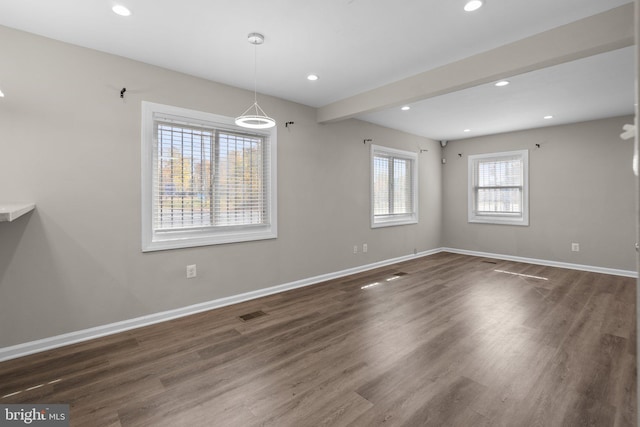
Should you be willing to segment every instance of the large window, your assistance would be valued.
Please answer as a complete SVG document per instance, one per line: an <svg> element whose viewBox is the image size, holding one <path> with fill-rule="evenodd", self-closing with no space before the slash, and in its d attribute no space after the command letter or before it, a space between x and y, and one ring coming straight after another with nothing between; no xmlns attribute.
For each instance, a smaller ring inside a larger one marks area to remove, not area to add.
<svg viewBox="0 0 640 427"><path fill-rule="evenodd" d="M378 227L418 223L417 208L417 157L415 153L373 145L371 146L372 206L371 227Z"/></svg>
<svg viewBox="0 0 640 427"><path fill-rule="evenodd" d="M143 226L142 249L147 251L276 238L275 128L262 132L254 132L235 126L233 119L201 112L145 102L143 106L142 167L142 222Z"/></svg>
<svg viewBox="0 0 640 427"><path fill-rule="evenodd" d="M517 151L469 156L468 161L469 177L468 204L469 208L468 217L468 222L520 225L529 225L528 204L528 150Z"/></svg>

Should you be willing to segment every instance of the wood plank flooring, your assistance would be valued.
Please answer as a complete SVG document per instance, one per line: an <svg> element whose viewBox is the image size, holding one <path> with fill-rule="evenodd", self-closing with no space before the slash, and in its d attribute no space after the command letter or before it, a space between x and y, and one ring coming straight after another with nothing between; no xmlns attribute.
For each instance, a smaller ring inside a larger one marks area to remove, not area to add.
<svg viewBox="0 0 640 427"><path fill-rule="evenodd" d="M635 279L459 255L441 253L364 273L39 354L0 363L0 403L69 403L72 426L437 426L636 426ZM239 317L259 311L266 313L245 321Z"/></svg>

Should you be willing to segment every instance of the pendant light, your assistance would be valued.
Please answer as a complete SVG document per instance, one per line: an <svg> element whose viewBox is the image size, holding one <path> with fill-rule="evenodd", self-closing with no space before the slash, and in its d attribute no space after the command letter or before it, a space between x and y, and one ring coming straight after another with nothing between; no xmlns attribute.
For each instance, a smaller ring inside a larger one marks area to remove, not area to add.
<svg viewBox="0 0 640 427"><path fill-rule="evenodd" d="M254 103L241 115L235 119L235 124L242 127L256 129L266 129L277 125L274 119L267 116L257 102L257 66L256 55L257 45L264 44L264 35L257 33L250 33L248 36L248 42L254 45Z"/></svg>

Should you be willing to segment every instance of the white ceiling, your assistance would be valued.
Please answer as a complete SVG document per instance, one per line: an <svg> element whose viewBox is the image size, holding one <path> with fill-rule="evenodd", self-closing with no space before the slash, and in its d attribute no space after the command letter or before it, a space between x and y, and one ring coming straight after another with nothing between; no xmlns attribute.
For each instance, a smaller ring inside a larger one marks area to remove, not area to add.
<svg viewBox="0 0 640 427"><path fill-rule="evenodd" d="M364 120L411 133L422 135L438 140L453 140L475 136L590 120L632 114L634 109L634 47L632 46L508 78L509 86L497 87L491 83L409 104L412 110L405 111L395 108L359 116ZM543 118L552 115L552 120Z"/></svg>
<svg viewBox="0 0 640 427"><path fill-rule="evenodd" d="M130 8L133 14L125 19L111 12L112 0L0 0L0 24L74 44L107 52L238 87L253 90L253 46L247 42L247 34L256 31L265 35L265 44L257 48L258 92L315 107L320 107L370 90L631 2L626 0L487 0L485 6L476 12L464 13L464 0L328 0L313 2L294 0L123 0L119 2ZM500 89L488 84L413 103L409 112L400 112L397 108L357 115L361 119L436 139L453 139L634 113L634 52L632 48L624 48L509 78L511 84ZM305 80L308 73L317 73L321 78L315 82ZM541 120L547 114L555 115L553 120Z"/></svg>

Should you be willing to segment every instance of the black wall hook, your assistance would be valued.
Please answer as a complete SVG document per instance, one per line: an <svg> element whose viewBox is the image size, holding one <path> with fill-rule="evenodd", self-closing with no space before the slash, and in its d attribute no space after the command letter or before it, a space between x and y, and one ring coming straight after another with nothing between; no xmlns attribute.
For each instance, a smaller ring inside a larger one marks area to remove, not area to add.
<svg viewBox="0 0 640 427"><path fill-rule="evenodd" d="M540 148L542 146L538 143L535 144L537 148Z"/></svg>
<svg viewBox="0 0 640 427"><path fill-rule="evenodd" d="M120 98L124 98L124 95L127 89L123 87L121 91L120 92Z"/></svg>
<svg viewBox="0 0 640 427"><path fill-rule="evenodd" d="M366 144L368 142L372 142L372 139L364 139L363 142L363 144Z"/></svg>
<svg viewBox="0 0 640 427"><path fill-rule="evenodd" d="M287 128L290 126L288 125L293 125L294 123L293 121L289 121L285 123L285 127Z"/></svg>

